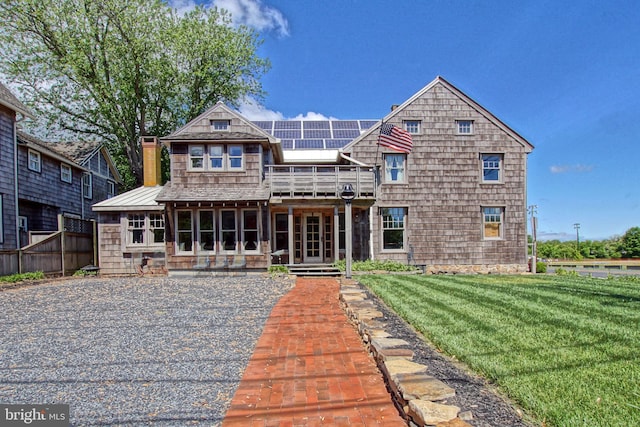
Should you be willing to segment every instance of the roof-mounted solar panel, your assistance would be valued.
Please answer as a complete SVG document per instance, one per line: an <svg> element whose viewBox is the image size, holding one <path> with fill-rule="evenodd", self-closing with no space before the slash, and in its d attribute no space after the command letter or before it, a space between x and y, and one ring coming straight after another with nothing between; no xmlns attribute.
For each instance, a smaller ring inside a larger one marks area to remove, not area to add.
<svg viewBox="0 0 640 427"><path fill-rule="evenodd" d="M286 139L281 141L282 149L285 150L292 150L293 148L293 140L289 139Z"/></svg>
<svg viewBox="0 0 640 427"><path fill-rule="evenodd" d="M274 135L276 138L287 139L300 139L301 137L301 132L298 128L298 130L276 130L278 129L274 130Z"/></svg>
<svg viewBox="0 0 640 427"><path fill-rule="evenodd" d="M254 121L253 123L264 130L271 132L273 127L273 121Z"/></svg>
<svg viewBox="0 0 640 427"><path fill-rule="evenodd" d="M363 131L368 129L374 126L378 121L372 120L359 120L360 125L360 129Z"/></svg>
<svg viewBox="0 0 640 427"><path fill-rule="evenodd" d="M308 129L304 128L303 135L305 139L310 138L331 138L331 131L328 129Z"/></svg>
<svg viewBox="0 0 640 427"><path fill-rule="evenodd" d="M281 121L275 121L275 124L274 129L276 130L281 129L285 130L296 129L301 129L301 121L285 120L284 121L280 120Z"/></svg>
<svg viewBox="0 0 640 427"><path fill-rule="evenodd" d="M334 130L339 129L358 129L358 121L356 120L335 120L331 122L331 124Z"/></svg>
<svg viewBox="0 0 640 427"><path fill-rule="evenodd" d="M302 122L304 130L311 129L326 129L326 130L330 129L330 126L329 121L313 120L315 121L304 121Z"/></svg>
<svg viewBox="0 0 640 427"><path fill-rule="evenodd" d="M295 148L296 150L301 149L323 149L324 147L324 141L321 139L300 139L295 141Z"/></svg>
<svg viewBox="0 0 640 427"><path fill-rule="evenodd" d="M325 142L326 149L336 149L341 148L345 146L350 142L351 142L351 139L326 139Z"/></svg>
<svg viewBox="0 0 640 427"><path fill-rule="evenodd" d="M349 138L353 139L359 136L360 136L360 131L357 129L334 129L333 133L333 137L338 139L338 138L342 139L343 138Z"/></svg>

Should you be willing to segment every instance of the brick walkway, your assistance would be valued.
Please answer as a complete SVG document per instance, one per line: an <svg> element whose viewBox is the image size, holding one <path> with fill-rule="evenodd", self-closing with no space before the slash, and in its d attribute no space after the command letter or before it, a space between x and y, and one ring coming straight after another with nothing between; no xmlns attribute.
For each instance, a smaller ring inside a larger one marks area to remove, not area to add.
<svg viewBox="0 0 640 427"><path fill-rule="evenodd" d="M377 366L364 347L359 336L340 307L338 299L339 283L335 278L298 278L295 287L277 303L268 320L222 425L223 427L242 426L305 426L328 425L351 426L407 426L393 405Z"/></svg>

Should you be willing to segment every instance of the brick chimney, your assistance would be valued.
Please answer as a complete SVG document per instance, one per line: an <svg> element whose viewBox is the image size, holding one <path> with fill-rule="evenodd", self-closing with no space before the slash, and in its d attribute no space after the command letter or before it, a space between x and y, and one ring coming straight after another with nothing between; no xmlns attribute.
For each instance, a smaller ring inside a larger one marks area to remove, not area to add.
<svg viewBox="0 0 640 427"><path fill-rule="evenodd" d="M148 187L161 185L161 149L156 136L141 136L141 144L143 153L143 170L144 186Z"/></svg>

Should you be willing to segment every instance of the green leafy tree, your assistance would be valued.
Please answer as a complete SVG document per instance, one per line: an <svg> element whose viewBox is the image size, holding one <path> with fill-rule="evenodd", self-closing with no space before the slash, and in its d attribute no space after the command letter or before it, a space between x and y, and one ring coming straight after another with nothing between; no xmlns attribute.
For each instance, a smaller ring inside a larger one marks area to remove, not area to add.
<svg viewBox="0 0 640 427"><path fill-rule="evenodd" d="M620 249L623 256L628 258L635 257L640 257L640 227L631 227L622 237L620 243Z"/></svg>
<svg viewBox="0 0 640 427"><path fill-rule="evenodd" d="M95 136L107 144L129 189L142 183L142 166L139 139L141 135L164 135L197 116L219 99L235 106L245 95L260 99L264 96L259 78L271 67L268 60L257 57L257 49L261 42L256 33L246 27L232 28L228 14L217 9L198 8L181 16L161 0L4 0L0 5L3 22L0 32L0 71L18 86L25 100L39 116L47 119L46 128L80 136Z"/></svg>

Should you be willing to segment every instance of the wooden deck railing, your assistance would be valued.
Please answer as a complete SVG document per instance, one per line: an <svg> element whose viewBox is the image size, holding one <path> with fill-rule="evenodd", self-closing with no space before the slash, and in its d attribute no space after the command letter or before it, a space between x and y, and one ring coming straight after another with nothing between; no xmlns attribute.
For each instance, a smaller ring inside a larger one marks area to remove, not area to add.
<svg viewBox="0 0 640 427"><path fill-rule="evenodd" d="M354 166L318 166L296 165L285 166L278 165L274 166L267 166L265 179L273 197L302 198L340 198L340 194L345 183L351 183L356 193L356 198L366 198L371 199L375 198L375 175L372 167Z"/></svg>

